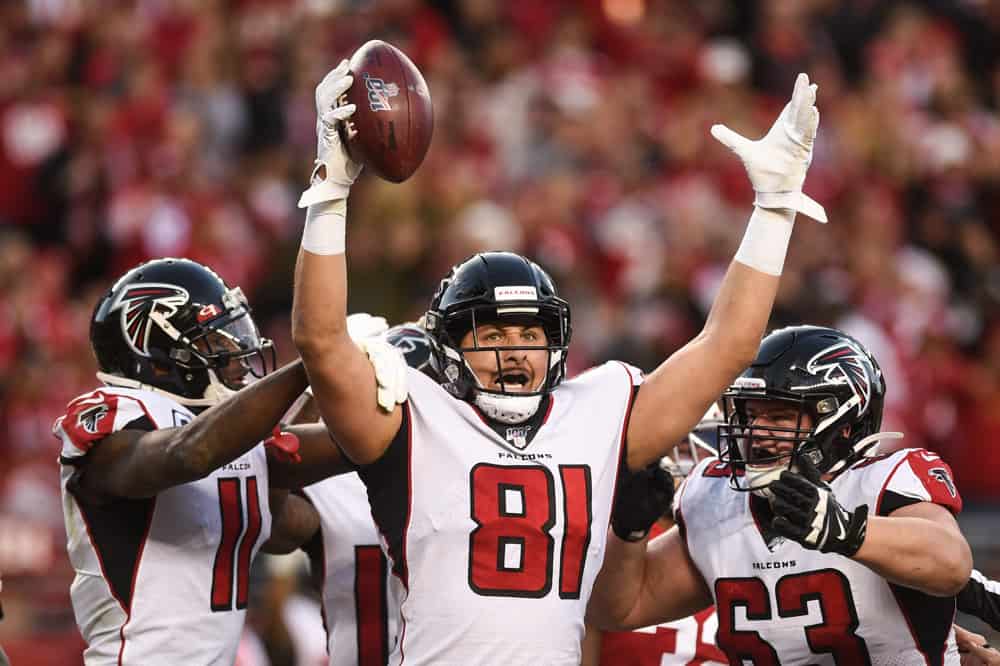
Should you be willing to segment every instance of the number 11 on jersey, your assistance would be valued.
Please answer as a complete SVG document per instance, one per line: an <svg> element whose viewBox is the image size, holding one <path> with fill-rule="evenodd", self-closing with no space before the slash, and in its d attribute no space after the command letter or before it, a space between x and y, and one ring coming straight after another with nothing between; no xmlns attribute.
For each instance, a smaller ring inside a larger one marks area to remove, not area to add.
<svg viewBox="0 0 1000 666"><path fill-rule="evenodd" d="M221 536L214 563L211 590L211 608L213 612L245 609L248 603L249 587L249 575L253 548L260 534L262 521L257 479L254 475L245 479L246 521L244 525L243 495L240 477L226 477L218 479L219 506L221 521ZM233 598L234 579L236 590L235 606Z"/></svg>
<svg viewBox="0 0 1000 666"><path fill-rule="evenodd" d="M511 596L537 598L547 595L552 588L554 540L550 532L555 523L556 512L553 474L546 468L539 466L505 466L482 463L473 467L470 474L471 516L478 526L470 533L469 584L476 593L486 596ZM590 467L585 465L559 465L559 473L563 491L563 515L564 523L559 572L559 596L565 599L579 599L592 520Z"/></svg>

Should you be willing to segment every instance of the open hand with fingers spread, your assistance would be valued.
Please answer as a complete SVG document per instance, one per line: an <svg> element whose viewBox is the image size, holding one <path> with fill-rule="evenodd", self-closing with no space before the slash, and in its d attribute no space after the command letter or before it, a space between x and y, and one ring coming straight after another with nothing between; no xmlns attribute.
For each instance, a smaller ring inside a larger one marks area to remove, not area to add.
<svg viewBox="0 0 1000 666"><path fill-rule="evenodd" d="M828 221L822 206L801 191L811 159L819 121L819 112L815 106L817 85L810 83L807 74L800 73L796 81L792 97L766 135L755 142L718 123L711 128L711 135L738 155L743 162L756 194L754 205L767 209L788 209L800 212L820 222Z"/></svg>

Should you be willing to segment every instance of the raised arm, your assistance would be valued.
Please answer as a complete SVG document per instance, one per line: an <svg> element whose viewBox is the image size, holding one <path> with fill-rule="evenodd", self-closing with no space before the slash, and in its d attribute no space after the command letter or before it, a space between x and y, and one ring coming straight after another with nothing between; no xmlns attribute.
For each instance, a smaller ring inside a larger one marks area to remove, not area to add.
<svg viewBox="0 0 1000 666"><path fill-rule="evenodd" d="M79 490L96 495L135 498L152 496L168 488L202 478L221 466L250 450L269 435L282 416L307 386L305 371L301 361L296 361L254 383L205 411L184 426L147 431L139 427L120 430L97 442L87 455L84 470L79 476Z"/></svg>
<svg viewBox="0 0 1000 666"><path fill-rule="evenodd" d="M704 580L691 560L678 528L674 527L650 542L645 539L635 542L628 542L609 532L604 564L596 580L587 611L587 623L604 630L629 630L661 623L689 616L711 605L713 600Z"/></svg>
<svg viewBox="0 0 1000 666"><path fill-rule="evenodd" d="M345 154L336 126L354 112L354 105L337 106L337 99L350 87L352 80L345 61L327 75L316 89L318 149L317 165L310 188L302 196L298 205L308 207L304 233L296 267L292 319L293 339L305 364L320 413L340 447L349 458L360 465L377 460L401 426L401 410L390 397L380 408L375 371L369 358L349 337L346 320L347 274L345 253L346 205L349 188L361 169Z"/></svg>
<svg viewBox="0 0 1000 666"><path fill-rule="evenodd" d="M749 140L720 125L713 126L711 134L741 157L756 193L754 208L743 241L727 272L701 333L661 364L646 379L636 398L627 433L629 467L636 470L665 453L671 444L681 439L754 357L769 320L797 210L825 223L825 211L801 191L812 153L812 147L818 125L818 112L814 106L816 89L805 74L799 75L792 98L766 136L758 141Z"/></svg>

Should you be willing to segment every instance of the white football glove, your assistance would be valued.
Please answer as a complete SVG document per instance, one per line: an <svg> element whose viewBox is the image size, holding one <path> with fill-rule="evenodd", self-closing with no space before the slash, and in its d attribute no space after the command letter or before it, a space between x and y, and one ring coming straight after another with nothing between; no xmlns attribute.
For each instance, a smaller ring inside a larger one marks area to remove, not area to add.
<svg viewBox="0 0 1000 666"><path fill-rule="evenodd" d="M349 72L349 62L345 59L334 69L330 71L318 85L315 92L317 115L317 157L309 188L303 192L297 206L301 208L321 202L347 198L351 186L361 171L363 166L351 160L342 144L337 128L339 123L351 117L356 109L356 104L339 105L339 98L352 86L353 78Z"/></svg>
<svg viewBox="0 0 1000 666"><path fill-rule="evenodd" d="M389 328L386 318L365 313L356 313L347 317L347 327L349 336L367 355L374 369L377 385L377 399L379 406L387 412L391 412L397 404L402 404L408 398L406 361L401 351L386 341L382 336Z"/></svg>
<svg viewBox="0 0 1000 666"><path fill-rule="evenodd" d="M817 85L810 83L806 73L799 73L791 98L767 134L759 140L752 141L721 124L712 125L711 135L739 156L743 162L756 194L754 205L766 209L790 209L804 214L820 222L827 222L825 209L801 190L812 158L812 149L818 126L819 114L815 104Z"/></svg>
<svg viewBox="0 0 1000 666"><path fill-rule="evenodd" d="M404 403L408 398L407 379L407 364L401 351L380 336L361 339L355 342L367 355L374 369L377 383L377 400L380 407L387 412L392 412L396 405Z"/></svg>
<svg viewBox="0 0 1000 666"><path fill-rule="evenodd" d="M346 319L348 334L355 343L367 338L381 335L387 331L389 327L386 318L379 316L373 316L367 313L356 313L348 316Z"/></svg>

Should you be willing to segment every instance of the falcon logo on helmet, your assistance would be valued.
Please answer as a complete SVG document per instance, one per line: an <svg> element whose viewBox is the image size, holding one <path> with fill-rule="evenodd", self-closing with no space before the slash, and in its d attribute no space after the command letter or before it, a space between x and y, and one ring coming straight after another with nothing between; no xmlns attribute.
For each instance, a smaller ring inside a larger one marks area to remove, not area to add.
<svg viewBox="0 0 1000 666"><path fill-rule="evenodd" d="M150 313L157 307L168 318L189 301L189 294L185 289L172 285L160 283L137 283L124 289L108 311L122 310L120 318L124 338L135 352L145 357L149 356Z"/></svg>
<svg viewBox="0 0 1000 666"><path fill-rule="evenodd" d="M859 415L864 413L869 405L871 394L871 386L867 377L874 372L868 357L849 342L844 341L822 350L808 361L806 370L816 376L825 371L824 380L830 384L845 384L849 386L857 399Z"/></svg>

